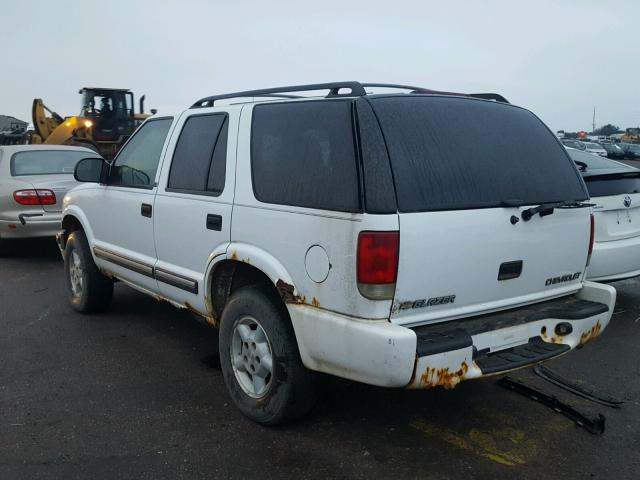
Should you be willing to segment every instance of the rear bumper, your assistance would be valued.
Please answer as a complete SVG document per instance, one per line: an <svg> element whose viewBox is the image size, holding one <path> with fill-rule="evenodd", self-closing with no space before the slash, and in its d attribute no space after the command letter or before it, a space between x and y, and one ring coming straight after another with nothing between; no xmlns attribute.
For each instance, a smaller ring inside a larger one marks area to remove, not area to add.
<svg viewBox="0 0 640 480"><path fill-rule="evenodd" d="M595 241L590 265L587 272L587 279L594 281L609 281L620 280L634 277L640 275L640 236L626 239L603 242Z"/></svg>
<svg viewBox="0 0 640 480"><path fill-rule="evenodd" d="M601 333L610 321L617 293L613 287L586 281L583 289L575 295L514 310L411 329L388 322L357 319L340 315L307 305L288 305L302 360L307 368L365 383L388 387L429 388L435 386L453 388L461 381L500 373L538 363L583 345ZM556 334L557 324L563 324L566 334Z"/></svg>
<svg viewBox="0 0 640 480"><path fill-rule="evenodd" d="M0 220L0 238L7 239L16 239L40 237L53 237L59 231L62 217L61 213L35 212L32 213L28 212L21 215L14 220L10 220L4 219Z"/></svg>

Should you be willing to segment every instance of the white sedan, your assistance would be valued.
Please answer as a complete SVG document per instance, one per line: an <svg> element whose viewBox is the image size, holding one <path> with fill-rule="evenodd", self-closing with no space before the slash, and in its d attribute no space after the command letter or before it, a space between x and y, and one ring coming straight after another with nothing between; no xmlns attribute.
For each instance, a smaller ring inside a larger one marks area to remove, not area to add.
<svg viewBox="0 0 640 480"><path fill-rule="evenodd" d="M585 147L584 151L601 156L606 157L607 157L607 152L602 145L599 144L594 142L583 142L583 143Z"/></svg>
<svg viewBox="0 0 640 480"><path fill-rule="evenodd" d="M587 274L589 280L600 281L613 281L634 277L640 275L640 170L622 163L570 148L566 149L579 168L590 194L591 200L594 204L595 230L595 239L591 260Z"/></svg>

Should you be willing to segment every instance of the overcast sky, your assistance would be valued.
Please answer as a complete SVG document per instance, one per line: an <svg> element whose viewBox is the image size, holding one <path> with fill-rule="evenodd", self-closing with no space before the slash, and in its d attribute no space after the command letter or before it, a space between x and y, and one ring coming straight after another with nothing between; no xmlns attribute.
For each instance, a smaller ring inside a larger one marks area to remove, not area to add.
<svg viewBox="0 0 640 480"><path fill-rule="evenodd" d="M0 112L29 121L32 98L39 97L62 116L79 114L80 86L131 88L137 96L146 92L148 106L165 113L183 110L200 97L218 93L291 84L343 80L410 84L436 89L466 92L495 91L538 114L553 130L591 130L592 109L596 106L596 124L614 123L621 127L640 126L640 62L638 58L640 1L467 1L341 2L325 1L144 1L0 1Z"/></svg>

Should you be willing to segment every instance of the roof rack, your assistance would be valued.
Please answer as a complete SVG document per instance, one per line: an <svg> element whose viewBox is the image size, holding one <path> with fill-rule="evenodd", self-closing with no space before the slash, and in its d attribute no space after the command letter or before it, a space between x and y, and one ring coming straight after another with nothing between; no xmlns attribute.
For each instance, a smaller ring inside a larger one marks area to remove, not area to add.
<svg viewBox="0 0 640 480"><path fill-rule="evenodd" d="M203 98L194 103L191 108L196 108L211 107L219 100L246 97L269 97L292 98L299 98L298 96L285 94L288 92L298 92L320 90L329 90L327 97L352 96L364 96L366 93L363 87L359 82L351 81L337 82L290 86L265 89L243 91L239 92L211 96ZM350 93L346 94L338 92L343 88L350 89Z"/></svg>
<svg viewBox="0 0 640 480"><path fill-rule="evenodd" d="M499 94L495 93L471 93L473 94L468 94L468 96L489 100L493 100L499 102L506 103L510 103L506 98Z"/></svg>
<svg viewBox="0 0 640 480"><path fill-rule="evenodd" d="M305 98L298 95L294 95L286 92L299 92L321 90L329 90L326 98L350 96L367 96L366 87L389 88L407 90L414 94L428 94L445 95L466 96L501 102L509 104L508 100L501 95L493 93L478 93L468 94L433 90L420 87L393 84L377 83L362 83L354 81L345 81L343 82L337 82L289 86L255 90L251 90L218 95L211 96L203 98L194 103L190 108L202 108L214 106L216 101L220 100L247 97L278 98ZM349 89L349 93L340 93L340 89Z"/></svg>

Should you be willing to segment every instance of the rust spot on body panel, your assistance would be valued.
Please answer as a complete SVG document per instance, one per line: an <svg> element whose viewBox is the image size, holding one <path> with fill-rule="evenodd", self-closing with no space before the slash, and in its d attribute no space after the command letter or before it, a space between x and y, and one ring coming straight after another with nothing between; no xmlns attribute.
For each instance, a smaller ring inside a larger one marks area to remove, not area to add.
<svg viewBox="0 0 640 480"><path fill-rule="evenodd" d="M194 308L189 302L185 302L183 307L190 311L193 315L197 317L197 319L202 319L207 323L215 327L219 327L219 323L215 317L213 316L206 315Z"/></svg>
<svg viewBox="0 0 640 480"><path fill-rule="evenodd" d="M276 287L281 297L285 303L289 303L302 304L306 303L306 297L295 294L295 287L292 285L287 283L280 279L278 279L276 283Z"/></svg>
<svg viewBox="0 0 640 480"><path fill-rule="evenodd" d="M420 378L420 385L426 388L430 388L438 386L442 386L446 389L454 389L465 377L469 368L467 362L463 361L460 367L457 371L452 371L448 368L435 368L427 367L426 369Z"/></svg>
<svg viewBox="0 0 640 480"><path fill-rule="evenodd" d="M314 307L319 308L320 306L320 304L317 298L315 297L313 297L311 304Z"/></svg>
<svg viewBox="0 0 640 480"><path fill-rule="evenodd" d="M541 337L544 341L548 343L559 344L563 344L564 342L564 337L560 335L555 334L555 333L551 335L547 335L547 330L546 326L541 328Z"/></svg>
<svg viewBox="0 0 640 480"><path fill-rule="evenodd" d="M599 320L591 329L587 331L582 334L580 339L579 346L582 346L592 340L600 334L602 328Z"/></svg>

